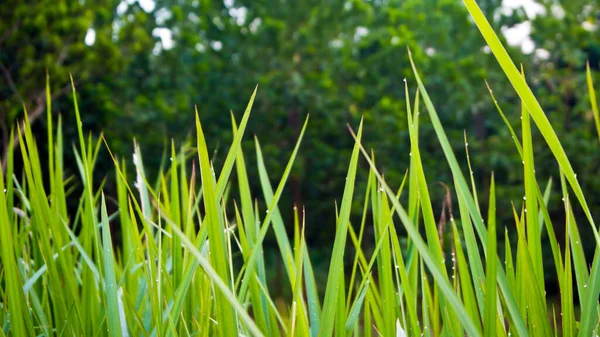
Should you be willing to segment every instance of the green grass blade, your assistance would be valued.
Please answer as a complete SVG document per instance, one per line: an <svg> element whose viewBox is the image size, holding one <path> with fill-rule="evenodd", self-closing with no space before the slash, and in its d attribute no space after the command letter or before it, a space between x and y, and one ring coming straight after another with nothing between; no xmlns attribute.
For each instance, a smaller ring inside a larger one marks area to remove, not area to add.
<svg viewBox="0 0 600 337"><path fill-rule="evenodd" d="M600 245L600 238L594 220L574 171L560 142L554 130L536 98L524 79L521 75L479 7L474 0L463 0L472 17L508 79L523 102L555 157L571 186L588 220L594 234L597 244Z"/></svg>
<svg viewBox="0 0 600 337"><path fill-rule="evenodd" d="M338 298L341 278L341 274L343 274L343 260L350 215L350 211L354 190L359 153L359 142L357 141L353 150L348 170L340 212L334 243L327 281L327 284L321 317L321 323L319 336L330 336L333 330L333 326L336 309L336 302L345 300ZM362 134L362 120L358 130L357 138L359 141Z"/></svg>
<svg viewBox="0 0 600 337"><path fill-rule="evenodd" d="M254 90L249 101L237 131L230 149L225 160L223 167L219 176L216 188L218 200L222 197L235 161L241 146L241 141L243 137L244 133L250 114L258 88L258 85Z"/></svg>
<svg viewBox="0 0 600 337"><path fill-rule="evenodd" d="M496 301L497 296L496 287L496 277L497 273L496 269L497 259L496 228L496 211L495 192L494 175L492 174L491 180L489 201L488 218L488 237L486 253L486 273L485 296L486 297L484 315L484 336L493 337L496 335L496 322L497 318Z"/></svg>
<svg viewBox="0 0 600 337"><path fill-rule="evenodd" d="M120 309L118 303L118 299L117 290L119 286L117 282L114 257L112 252L113 248L105 200L103 194L101 207L102 219L103 257L106 305L106 310L108 326L107 331L110 337L119 337L124 335L121 330L120 313Z"/></svg>
<svg viewBox="0 0 600 337"><path fill-rule="evenodd" d="M210 244L210 256L212 265L214 265L218 275L228 287L231 287L231 280L229 270L230 261L229 263L224 233L225 227L221 220L219 212L219 206L217 198L217 191L214 180L214 172L209 159L206 142L197 111L196 112L197 146L200 165L201 178L203 189L203 197L206 214L203 223L208 229L208 236ZM217 308L217 316L219 335L223 337L237 335L237 326L235 314L231 305L226 299L223 293L219 292L216 299L217 303L221 303Z"/></svg>
<svg viewBox="0 0 600 337"><path fill-rule="evenodd" d="M586 80L588 87L588 91L594 119L597 133L600 141L600 116L598 108L596 96L591 73L589 61L586 64Z"/></svg>
<svg viewBox="0 0 600 337"><path fill-rule="evenodd" d="M273 212L278 203L290 173L304 135L309 120L308 115L300 133L298 140L286 167L282 177L271 202L270 201L268 209L254 247L260 247L264 240L272 220ZM260 250L255 248L246 264L246 274L242 282L239 292L241 298L244 298L248 289L250 278L253 273L256 266ZM260 146L256 137L255 142L257 150L257 157L260 150Z"/></svg>

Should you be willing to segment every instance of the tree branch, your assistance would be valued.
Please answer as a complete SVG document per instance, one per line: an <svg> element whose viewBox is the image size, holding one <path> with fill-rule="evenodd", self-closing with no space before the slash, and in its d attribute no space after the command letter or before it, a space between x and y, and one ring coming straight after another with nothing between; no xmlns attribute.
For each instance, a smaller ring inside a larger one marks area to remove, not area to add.
<svg viewBox="0 0 600 337"><path fill-rule="evenodd" d="M5 67L5 66L0 60L0 71L3 75L5 80L9 87L22 103L24 103L24 101L15 84L10 73L9 69Z"/></svg>

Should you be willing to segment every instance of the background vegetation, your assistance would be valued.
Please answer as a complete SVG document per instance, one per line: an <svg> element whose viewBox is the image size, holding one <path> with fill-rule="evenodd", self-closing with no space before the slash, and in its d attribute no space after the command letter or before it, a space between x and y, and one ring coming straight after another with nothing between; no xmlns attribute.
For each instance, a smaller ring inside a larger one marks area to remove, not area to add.
<svg viewBox="0 0 600 337"><path fill-rule="evenodd" d="M364 146L376 149L378 164L391 186L399 185L411 159L403 79L412 75L406 51L408 46L424 77L459 163L465 168L463 131L467 133L475 181L482 187L482 207L486 208L490 173L495 171L496 195L503 200L520 201L523 194L523 171L514 169L521 161L483 80L487 80L512 125L520 127L520 102L460 0L353 1L169 1L4 1L0 7L0 117L2 158L6 158L11 129L27 110L35 137L45 142L46 72L51 76L52 114L63 118L64 142L68 147L77 140L77 125L72 109L69 78L70 72L78 85L83 128L97 137L103 132L112 150L119 158L132 158L134 137L140 142L149 181L156 181L160 165L168 162L171 137L177 146L195 143L192 107L196 104L216 167L222 167L232 137L230 111L239 118L256 83L260 88L246 133L260 135L266 167L275 178L281 175L308 112L312 118L279 207L288 210L294 205L306 207L306 238L314 257L318 278L324 279L335 229L334 200L341 201L347 166L354 140L348 136L347 123L354 125L364 116ZM577 172L593 213L599 214L600 158L585 79L585 65L588 60L593 74L600 70L600 37L597 30L599 12L598 3L580 0L536 2L540 12L534 16L521 8L510 10L499 0L483 0L478 2L496 32L531 27L532 45L524 52L520 45L507 49L515 62L524 66L532 91L543 100L543 106ZM452 187L454 178L440 162L444 158L429 120L424 117L420 131L424 171L430 184L433 210L439 218L446 193L442 183ZM551 153L544 145L541 135L533 130L537 177L559 179ZM94 172L98 184L106 176L115 177L109 155L102 146ZM549 213L557 221L564 221L564 210L558 202L561 194L552 194ZM71 151L65 151L64 176L78 175L77 161ZM510 203L498 204L499 222L512 223ZM588 226L581 229L589 258L594 249ZM103 188L107 195L117 195L116 179L107 179ZM351 216L360 219L363 194L358 192ZM255 157L249 157L248 175L258 177ZM245 137L241 147L249 151L255 146L251 137ZM275 248L275 238L267 236L264 249ZM259 180L249 180L254 193L261 190ZM77 209L78 199L68 200L69 209ZM546 281L555 288L558 281L551 274ZM291 212L282 212L287 224L292 223ZM369 168L362 162L357 169L364 173ZM549 249L545 249L545 261L551 263ZM83 191L83 185L74 183L73 190ZM558 240L564 240L564 233L557 228ZM48 156L44 147L39 147L43 157ZM576 211L576 219L585 219Z"/></svg>

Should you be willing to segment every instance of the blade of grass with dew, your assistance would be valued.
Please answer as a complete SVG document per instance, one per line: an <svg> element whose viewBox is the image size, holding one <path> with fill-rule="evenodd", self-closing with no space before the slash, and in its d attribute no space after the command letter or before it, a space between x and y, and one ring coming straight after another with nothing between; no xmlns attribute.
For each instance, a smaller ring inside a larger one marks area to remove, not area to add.
<svg viewBox="0 0 600 337"><path fill-rule="evenodd" d="M595 250L591 270L588 269L588 264L586 260L582 243L576 220L573 213L572 204L568 193L564 175L561 173L561 182L563 193L563 200L565 204L565 212L568 217L569 236L577 287L577 291L580 301L580 321L578 335L579 337L590 335L595 328L597 322L598 300L594 301L600 294L600 254L598 249Z"/></svg>
<svg viewBox="0 0 600 337"><path fill-rule="evenodd" d="M242 149L237 151L236 164L238 183L240 194L240 198L242 209L242 216L247 236L247 241L248 245L246 248L245 260L249 259L250 253L254 248L254 244L257 236L254 214L252 207L252 200L245 162ZM269 319L268 310L266 307L266 298L260 293L255 280L251 280L250 288L253 299L253 307L258 325L264 332L269 332ZM258 258L258 278L261 283L266 284L265 268L264 261L264 255L261 247ZM232 113L231 118L234 137L238 134L237 126Z"/></svg>
<svg viewBox="0 0 600 337"><path fill-rule="evenodd" d="M87 252L92 252L97 256L101 256L97 229L98 225L98 220L95 215L95 206L93 188L92 168L83 134L82 124L78 104L76 90L72 74L70 77L71 81L73 100L73 104L75 112L81 157L81 163L82 179L84 190L83 197L83 210L81 220L81 231L80 236L82 245ZM97 288L93 281L93 276L90 270L85 267L82 277L82 307L88 309L81 312L85 329L84 335L92 335L99 311L95 304Z"/></svg>
<svg viewBox="0 0 600 337"><path fill-rule="evenodd" d="M488 236L486 254L486 274L485 293L486 299L484 313L484 336L491 337L496 336L496 322L497 318L496 313L496 299L497 295L496 288L496 271L497 257L496 230L496 213L495 192L494 175L492 174L491 178L489 202L488 215Z"/></svg>
<svg viewBox="0 0 600 337"><path fill-rule="evenodd" d="M468 268L468 264L464 254L460 237L454 218L451 218L451 222L453 230L454 246L455 252L453 253L452 264L456 266L459 270L454 272L458 274L459 281L460 283L461 293L465 307L471 317L473 322L481 322L481 319L475 293L472 282L471 274ZM482 327L478 324L478 328L481 332Z"/></svg>
<svg viewBox="0 0 600 337"><path fill-rule="evenodd" d="M269 335L269 326L267 322L268 309L265 306L266 297L261 294L259 286L260 280L258 274L256 279L250 281L250 293L251 303L254 319L258 327L268 335ZM234 208L237 225L240 236L240 241L242 245L242 253L244 261L248 261L252 252L252 248L249 241L253 239L247 239L247 229L254 226L250 223L247 227L240 214L236 204Z"/></svg>
<svg viewBox="0 0 600 337"><path fill-rule="evenodd" d="M388 238L386 235L380 235L370 260L368 264L363 271L364 276L358 288L364 290L359 292L364 292L363 298L357 297L351 307L350 313L347 317L345 328L347 332L355 323L361 308L362 303L359 301L364 301L364 297L367 293L372 280L371 271L374 264L378 261L381 248L384 246ZM383 229L383 233L389 233L389 229L390 227L386 225Z"/></svg>
<svg viewBox="0 0 600 337"><path fill-rule="evenodd" d="M357 238L352 227L353 226L349 226L350 235L355 247L355 254L354 261L352 265L352 269L350 274L349 289L347 295L346 304L346 308L350 309L350 302L353 297L353 286L355 283L356 272L357 272L359 261L359 256L361 255L362 251L361 245L364 233L365 225L367 216L368 206L370 202L370 192L373 181L372 174L369 174L366 187L362 214L359 233Z"/></svg>
<svg viewBox="0 0 600 337"><path fill-rule="evenodd" d="M481 257L475 233L473 229L473 223L475 219L472 220L465 195L461 189L457 189L456 191L462 230L465 242L469 269L470 269L474 286L477 303L479 308L480 315L484 316L484 308L485 298L482 285L484 284L485 280L482 257ZM457 185L456 178L454 179L455 185ZM478 209L474 209L475 213Z"/></svg>
<svg viewBox="0 0 600 337"><path fill-rule="evenodd" d="M395 267L397 296L399 303L404 326L411 334L420 335L419 323L416 312L416 307L411 304L416 302L416 298L414 294L415 289L413 289L407 271L407 269L392 217L389 228L393 251L393 258ZM407 178L406 174L396 195L396 199L399 199L403 190L404 184ZM409 318L409 322L407 323L405 318L403 297L406 298L407 308ZM399 322L397 319L396 326L396 334L400 333L399 332L398 328ZM374 174L370 171L370 176L374 180L375 179ZM414 254L408 257L409 261L416 255ZM392 208L392 212L394 212L395 208Z"/></svg>
<svg viewBox="0 0 600 337"><path fill-rule="evenodd" d="M524 207L517 228L517 232L519 240L517 251L517 282L521 284L521 292L522 300L525 305L525 309L529 322L529 330L532 335L537 336L551 336L551 331L550 324L545 301L545 296L537 281L532 259L528 243L526 239L526 220L525 209Z"/></svg>
<svg viewBox="0 0 600 337"><path fill-rule="evenodd" d="M292 329L289 330L293 334L297 331L297 336L308 336L309 333L308 318L306 314L306 308L303 297L304 290L302 276L303 278L302 268L304 257L304 252L307 248L305 242L305 218L304 213L302 219L302 230L299 224L297 208L294 206L294 236L295 270L297 270L296 277L294 284L294 290L292 295L293 299L293 303L294 311Z"/></svg>
<svg viewBox="0 0 600 337"><path fill-rule="evenodd" d="M505 265L507 282L510 289L514 289L515 285L515 271L514 262L512 254L512 250L511 241L508 233L508 229L509 228L505 227L505 233L504 237L505 241Z"/></svg>
<svg viewBox="0 0 600 337"><path fill-rule="evenodd" d="M196 120L197 142L204 202L206 213L204 221L204 225L208 227L208 236L210 244L211 258L212 265L214 265L218 275L229 288L231 281L229 274L229 262L226 258L227 255L225 243L224 228L220 220L218 200L217 199L217 187L214 186L213 177L214 172L210 164L206 143L197 110L196 111ZM237 327L235 315L233 309L226 299L223 293L219 292L215 301L221 305L217 306L217 317L219 336L237 336Z"/></svg>
<svg viewBox="0 0 600 337"><path fill-rule="evenodd" d="M405 91L405 95L407 103L407 122L409 126L409 132L415 134L410 136L411 145L409 173L408 204L408 212L409 218L413 221L418 231L419 227L419 217L420 209L418 193L418 181L416 172L415 161L412 157L412 151L418 148L419 114L420 116L419 97L419 91L417 87L415 98L414 107L414 114L411 119L412 112L410 110L410 97L408 91L408 87L406 79L404 81ZM418 264L414 262L413 264L410 259L407 262L407 266L409 267L408 274L410 281L410 287L416 290L419 276L418 273ZM408 242L408 250L412 257L413 255L412 261L418 260L418 253L414 250L414 246L409 237ZM415 307L417 304L417 296L414 296L414 303L410 304Z"/></svg>
<svg viewBox="0 0 600 337"><path fill-rule="evenodd" d="M392 260L388 226L394 224L390 221L392 215L386 195L379 189L373 199L378 201L377 219L374 219L375 231L375 238L383 240L383 244L377 256L378 279L380 294L382 301L383 316L385 325L380 327L380 332L387 336L395 335L396 321L396 291L393 279L393 273L394 268Z"/></svg>
<svg viewBox="0 0 600 337"><path fill-rule="evenodd" d="M370 282L368 279L365 284L361 287L357 293L356 299L351 308L349 313L347 317L346 328L347 331L353 328L358 319L360 313L364 302L365 296L369 287Z"/></svg>
<svg viewBox="0 0 600 337"><path fill-rule="evenodd" d="M561 321L563 336L576 336L576 330L573 299L571 257L571 249L569 243L570 219L569 212L569 207L566 207L567 211L566 221L565 242L565 258L564 271L562 275L558 275L561 280L560 288L561 312ZM568 205L568 200L566 202Z"/></svg>
<svg viewBox="0 0 600 337"><path fill-rule="evenodd" d="M466 130L463 130L464 142L465 150L467 165L469 172L470 181L471 187L471 192L473 196L474 200L478 200L477 192L474 175L474 171L473 171L470 159L470 154L469 154L467 137ZM478 203L475 203L475 205L480 213L481 213L481 211Z"/></svg>
<svg viewBox="0 0 600 337"><path fill-rule="evenodd" d="M600 236L597 230L591 213L575 173L559 140L547 117L544 113L539 103L516 67L478 5L474 0L463 0L470 14L500 65L508 79L523 102L554 155L566 178L569 182L582 208L585 213L596 239L597 244L600 245Z"/></svg>
<svg viewBox="0 0 600 337"><path fill-rule="evenodd" d="M170 192L171 212L170 217L172 221L180 227L182 223L181 218L181 207L179 187L178 164L178 158L174 142L173 140L171 143L171 155L170 160L171 164L169 178L170 176ZM173 283L177 285L181 283L181 279L183 276L183 257L180 239L176 236L172 236L171 243L171 248L173 275Z"/></svg>
<svg viewBox="0 0 600 337"><path fill-rule="evenodd" d="M118 285L115 272L115 263L112 248L113 247L112 243L106 206L104 195L102 195L102 202L101 206L102 220L103 254L102 255L103 259L106 303L106 311L108 324L107 329L109 336L114 337L123 336L121 329L120 315L119 314L120 311L117 300L117 291Z"/></svg>
<svg viewBox="0 0 600 337"><path fill-rule="evenodd" d="M321 318L321 324L319 332L319 336L331 336L333 329L333 325L336 309L336 302L345 300L338 298L341 278L343 271L343 259L350 215L350 211L354 190L359 153L359 142L357 141L354 147L349 165L339 217L329 269ZM358 128L357 139L360 140L362 133L362 120Z"/></svg>
<svg viewBox="0 0 600 337"><path fill-rule="evenodd" d="M291 248L286 232L283 220L279 209L276 204L272 214L273 229L275 234L278 247L283 260L284 264L290 283L295 279L295 273ZM256 152L259 178L265 201L267 205L271 204L273 197L273 191L271 186L261 150L258 146Z"/></svg>
<svg viewBox="0 0 600 337"><path fill-rule="evenodd" d="M386 185L382 177L379 173L365 150L360 145L360 150L382 186L390 198L402 223L413 241L420 254L422 259L425 263L437 283L437 285L445 296L447 303L455 312L458 319L469 336L480 336L479 332L470 318L464 307L447 279L444 275L444 272L439 269L438 264L430 254L427 246L416 229L398 200L393 197L394 195L390 188Z"/></svg>
<svg viewBox="0 0 600 337"><path fill-rule="evenodd" d="M480 240L483 246L486 246L485 230L481 216L478 211L474 201L470 193L464 177L460 170L460 168L442 126L436 111L418 74L416 67L409 52L409 56L413 70L415 76L422 96L431 120L445 155L452 171L456 185L457 193L463 193L466 205L475 225ZM519 336L528 336L527 330L517 308L512 294L506 283L506 278L503 269L499 267L498 272L498 282L503 296L504 296L507 307L515 325L515 329Z"/></svg>
<svg viewBox="0 0 600 337"><path fill-rule="evenodd" d="M525 196L523 198L525 206L527 242L534 269L533 274L538 283L539 288L544 292L545 290L544 281L543 260L541 242L541 237L539 229L537 190L537 184L535 176L535 168L531 130L530 123L530 117L525 105L522 104L521 112L522 128L523 152L523 156L522 160L524 173Z"/></svg>
<svg viewBox="0 0 600 337"><path fill-rule="evenodd" d="M418 133L415 129L418 125L418 118L416 127L414 121L408 108L407 114L409 121L409 132L411 139L411 163L416 174L419 202L421 206L427 241L434 258L442 274L446 279L448 278L444 263L444 256L440 240L440 236L434 216L427 184L421 160L417 137ZM458 327L456 324L456 319L449 317L444 318L452 331L458 332ZM438 306L445 307L445 302L443 297L440 298L440 302L438 302L437 289L434 289L434 306ZM437 317L433 317L434 324L437 324L439 321ZM439 308L434 308L434 313L440 313ZM449 313L446 310L443 314ZM405 91L407 86L405 83ZM395 325L395 319L393 324Z"/></svg>
<svg viewBox="0 0 600 337"><path fill-rule="evenodd" d="M269 204L266 215L264 219L255 244L255 247L260 247L263 242L272 220L272 215L274 210L278 203L289 175L304 135L309 119L308 115L301 130L298 140L286 167L272 200ZM251 256L246 265L246 273L250 274L254 273L254 269L257 261L259 249L253 249ZM242 299L246 294L250 277L245 276L239 291L239 295ZM257 138L255 136L255 141L257 152L257 158L259 157L260 145Z"/></svg>
<svg viewBox="0 0 600 337"><path fill-rule="evenodd" d="M320 321L321 309L313 268L307 250L304 250L304 276L306 293L308 310L310 321L310 337L314 337L318 336L319 331L320 327Z"/></svg>

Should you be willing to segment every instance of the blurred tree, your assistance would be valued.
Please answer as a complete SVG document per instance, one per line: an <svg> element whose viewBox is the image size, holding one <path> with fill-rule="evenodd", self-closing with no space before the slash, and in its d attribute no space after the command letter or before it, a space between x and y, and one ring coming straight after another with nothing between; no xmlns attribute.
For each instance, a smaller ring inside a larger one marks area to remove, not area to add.
<svg viewBox="0 0 600 337"><path fill-rule="evenodd" d="M336 0L332 1L259 1L229 0L225 2L157 0L149 14L154 22L144 26L147 34L160 34L164 40L172 40L172 45L157 44L151 54L138 55L125 72L123 86L114 98L123 101L107 131L109 141L117 142L135 134L158 166L165 141L156 135L157 130L181 139L193 133L192 105L197 104L201 119L208 126L207 135L223 154L231 137L229 115L230 109L240 116L253 87L259 83L259 92L248 131L260 137L269 171L276 177L280 174L306 115L311 114L310 126L289 184L290 192L283 200L283 205L300 204L307 207L308 235L311 229L329 235L316 224L331 223L335 215L329 211L335 199L341 197L349 152L353 143L345 124L356 126L362 115L366 120L365 145L374 148L388 180L398 185L408 164L408 142L403 78L408 78L412 93L414 89L406 48L410 48L446 126L453 130L450 136L458 153L463 153L463 128L479 140L473 147L475 160L483 169L477 175L483 179L496 164L508 166L505 156L485 149L490 146L511 147L510 143L487 140L508 135L489 98L484 79L492 81L495 89L514 101L514 96L495 61L485 50L483 41L462 4L453 0L423 1L417 0L372 2ZM435 135L424 117L422 138L432 140L422 143L429 154L424 157L430 182L450 182L447 166L437 164L444 158L435 143ZM508 16L499 11L499 1L489 0L482 3L493 18L496 28L515 21L512 14ZM252 164L253 140L249 137L244 145ZM519 48L510 50L520 60ZM255 195L261 197L260 188L255 184ZM136 125L124 130L120 125ZM514 159L508 162L518 163L515 150ZM440 187L440 204L444 193Z"/></svg>
<svg viewBox="0 0 600 337"><path fill-rule="evenodd" d="M147 165L158 169L168 136L181 142L193 134L193 105L197 105L209 142L217 152L215 164L219 165L231 139L230 110L239 118L256 83L260 87L247 134L259 135L269 172L276 178L280 175L306 115L311 114L310 125L281 206L290 209L293 203L307 206L307 234L316 243L329 237L330 229L319 225L333 222L332 204L342 193L347 162L353 142L345 123L356 126L362 116L365 120L365 145L376 150L377 162L391 184L398 185L409 163L403 78L407 78L412 94L416 90L406 51L409 46L459 159L466 166L462 131L467 130L476 181L484 196L490 171L495 170L498 199L519 201L522 197L520 159L484 85L487 79L514 126L518 127L519 101L460 1L450 0L360 1L356 0L307 1L271 0L225 0L85 1L4 2L0 10L0 100L3 146L8 143L8 130L26 105L32 120L37 120L45 105L43 76L47 69L52 78L56 110L72 111L72 103L65 98L70 71L78 84L85 129L104 130L113 152L130 157L133 136L141 142ZM528 19L524 8L508 11L499 0L480 0L480 4L497 32L531 19L534 53L526 56L518 45L506 47L515 61L524 64L530 83L539 96L584 178L597 174L598 149L590 140L592 129L583 72L586 58L598 69L597 5L580 0L560 2L541 0L547 14ZM426 114L421 114L423 159L429 184L443 182L452 186L448 168ZM536 149L539 180L556 173L544 164L548 154L542 141ZM254 169L254 141L248 136L243 144L250 169ZM445 191L440 187L440 195L434 195L435 209L440 209ZM499 214L510 214L510 203L498 205ZM260 201L262 194L258 182L253 183L254 194ZM108 160L97 164L106 166L107 173L111 165ZM586 188L600 188L590 183Z"/></svg>
<svg viewBox="0 0 600 337"><path fill-rule="evenodd" d="M52 79L51 92L53 100L57 101L57 109L64 107L62 98L66 96L71 90L69 74L72 74L75 80L85 91L103 95L92 97L101 104L91 111L98 114L91 119L101 123L100 113L110 101L110 92L105 81L119 73L127 63L129 57L144 51L143 47L151 37L139 34L140 17L133 14L125 16L119 14L117 8L121 2L117 0L103 1L50 1L46 0L27 2L6 0L0 7L0 125L2 150L1 159L5 158L9 141L10 128L21 118L25 107L31 123L35 123L46 109L45 74L49 74Z"/></svg>

